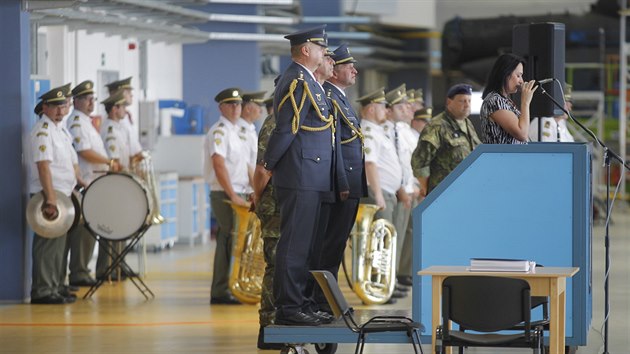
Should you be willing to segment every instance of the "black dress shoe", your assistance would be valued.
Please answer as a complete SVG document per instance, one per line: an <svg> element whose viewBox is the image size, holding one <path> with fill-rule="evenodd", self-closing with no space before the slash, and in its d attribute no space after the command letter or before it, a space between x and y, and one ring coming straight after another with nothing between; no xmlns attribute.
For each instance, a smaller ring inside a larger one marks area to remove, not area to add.
<svg viewBox="0 0 630 354"><path fill-rule="evenodd" d="M47 296L38 298L32 298L31 300L31 304L65 304L67 300L63 297L57 294L52 294Z"/></svg>
<svg viewBox="0 0 630 354"><path fill-rule="evenodd" d="M97 280L105 281L106 282L110 280L111 278L111 281L117 281L119 280L117 275L115 274L117 273L113 273L109 276L105 276L103 275L97 276Z"/></svg>
<svg viewBox="0 0 630 354"><path fill-rule="evenodd" d="M261 350L279 350L283 349L284 345L283 343L268 343L264 342L264 336L263 327L261 327L260 326L258 335L257 348Z"/></svg>
<svg viewBox="0 0 630 354"><path fill-rule="evenodd" d="M403 292L396 290L392 293L392 298L403 298L407 296L408 294L405 292Z"/></svg>
<svg viewBox="0 0 630 354"><path fill-rule="evenodd" d="M406 293L407 292L412 288L408 287L398 284L396 284L395 287L395 291L398 291Z"/></svg>
<svg viewBox="0 0 630 354"><path fill-rule="evenodd" d="M231 295L228 295L224 297L215 297L211 298L210 303L211 304L216 304L233 305L237 305L242 303Z"/></svg>
<svg viewBox="0 0 630 354"><path fill-rule="evenodd" d="M67 299L72 299L76 300L77 296L74 293L70 292L68 288L67 287L63 287L58 293L61 297L63 297Z"/></svg>
<svg viewBox="0 0 630 354"><path fill-rule="evenodd" d="M68 285L63 287L65 288L63 289L66 289L70 292L77 292L79 291L79 287L72 285Z"/></svg>
<svg viewBox="0 0 630 354"><path fill-rule="evenodd" d="M413 285L412 278L411 276L398 276L397 279L398 283L404 286L411 286Z"/></svg>
<svg viewBox="0 0 630 354"><path fill-rule="evenodd" d="M96 282L96 280L91 278L87 278L89 279L83 279L76 281L72 281L70 282L70 286L79 287L89 287L93 286Z"/></svg>
<svg viewBox="0 0 630 354"><path fill-rule="evenodd" d="M301 312L297 312L289 315L279 316L276 313L276 317L274 323L278 325L284 325L307 326L317 326L322 323L319 319L308 313Z"/></svg>
<svg viewBox="0 0 630 354"><path fill-rule="evenodd" d="M395 304L397 303L397 299L396 299L392 297L386 302L384 303L387 305Z"/></svg>
<svg viewBox="0 0 630 354"><path fill-rule="evenodd" d="M328 324L333 322L335 318L331 315L326 312L320 310L314 312L308 313L312 316L316 318L323 324Z"/></svg>

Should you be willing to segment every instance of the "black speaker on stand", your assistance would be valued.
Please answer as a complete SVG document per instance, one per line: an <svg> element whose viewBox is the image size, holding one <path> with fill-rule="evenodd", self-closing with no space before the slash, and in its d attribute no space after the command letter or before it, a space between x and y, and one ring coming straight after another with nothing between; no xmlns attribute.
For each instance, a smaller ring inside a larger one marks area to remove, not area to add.
<svg viewBox="0 0 630 354"><path fill-rule="evenodd" d="M561 23L532 23L534 24L515 25L513 29L512 44L512 52L524 58L527 62L524 68L524 80L541 80L549 78L555 78L561 83L565 83L565 25ZM530 117L549 117L563 114L562 110L554 106L553 102L542 95L535 93L530 106ZM559 85L555 85L552 81L542 85L551 96L559 102L563 102L562 92Z"/></svg>

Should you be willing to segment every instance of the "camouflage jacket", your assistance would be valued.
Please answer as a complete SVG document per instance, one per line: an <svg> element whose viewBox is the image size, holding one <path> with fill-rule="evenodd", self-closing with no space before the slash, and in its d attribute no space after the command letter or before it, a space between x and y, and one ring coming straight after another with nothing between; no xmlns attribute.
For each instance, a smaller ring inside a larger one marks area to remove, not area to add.
<svg viewBox="0 0 630 354"><path fill-rule="evenodd" d="M279 234L280 218L279 210L274 195L274 189L271 182L266 186L260 199L256 205L255 212L261 222L263 237L272 237L277 238L281 235ZM264 156L266 151L269 138L276 126L275 116L272 114L267 117L263 123L259 132L258 138L257 155L257 165L264 165Z"/></svg>
<svg viewBox="0 0 630 354"><path fill-rule="evenodd" d="M456 120L445 111L432 119L422 132L420 136L419 142L412 156L412 167L415 177L427 177L428 171L428 189L427 193L431 191L467 156L481 143L470 120L466 117L466 122L467 132L463 132Z"/></svg>

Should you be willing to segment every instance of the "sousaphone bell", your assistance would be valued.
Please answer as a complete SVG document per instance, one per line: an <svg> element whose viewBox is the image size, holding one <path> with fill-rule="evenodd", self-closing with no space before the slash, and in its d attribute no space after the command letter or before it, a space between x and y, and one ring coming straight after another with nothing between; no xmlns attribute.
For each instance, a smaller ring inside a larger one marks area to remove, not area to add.
<svg viewBox="0 0 630 354"><path fill-rule="evenodd" d="M72 225L75 218L75 208L70 198L57 190L54 191L56 195L58 214L56 218L51 220L46 219L43 214L42 209L44 201L44 193L40 192L33 195L28 203L26 211L26 218L29 225L34 232L44 238L56 238L65 235Z"/></svg>

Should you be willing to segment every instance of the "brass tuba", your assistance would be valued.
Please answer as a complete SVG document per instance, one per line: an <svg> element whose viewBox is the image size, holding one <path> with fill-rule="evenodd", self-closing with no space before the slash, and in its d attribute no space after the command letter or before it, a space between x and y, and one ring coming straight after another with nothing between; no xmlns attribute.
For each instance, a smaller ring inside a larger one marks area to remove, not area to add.
<svg viewBox="0 0 630 354"><path fill-rule="evenodd" d="M352 289L365 304L384 304L390 299L396 285L396 270L395 266L397 233L393 224L384 219L373 220L378 207L372 204L360 204L355 223L351 232L352 268Z"/></svg>
<svg viewBox="0 0 630 354"><path fill-rule="evenodd" d="M144 181L147 188L152 197L151 200L153 204L151 210L151 223L154 225L158 225L164 223L165 219L160 212L160 198L159 187L156 179L150 152L146 151L142 151L142 159L132 164L132 172L142 180Z"/></svg>
<svg viewBox="0 0 630 354"><path fill-rule="evenodd" d="M262 284L265 268L265 264L263 252L263 242L260 222L258 218L254 213L249 211L249 206L236 205L229 201L225 201L230 204L235 214L233 230L234 234L234 242L232 250L232 261L229 282L229 286L233 296L243 303L252 304L260 302L262 290Z"/></svg>

